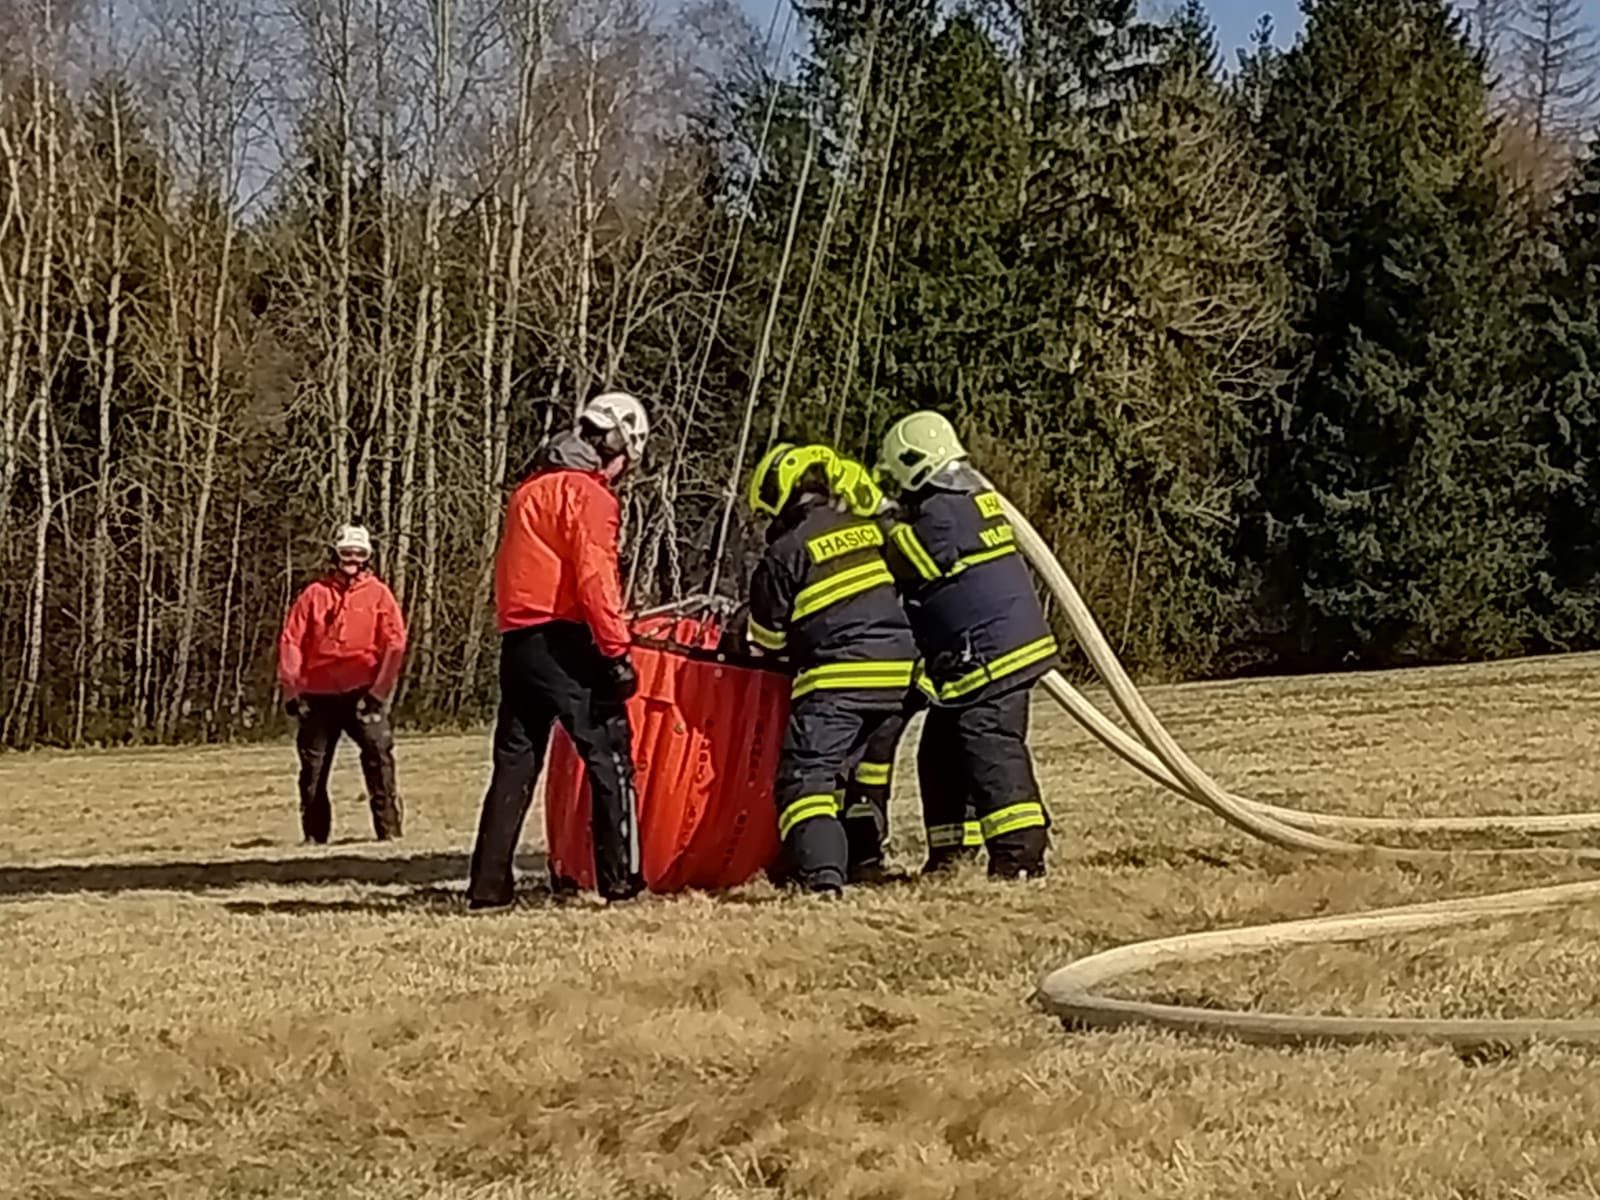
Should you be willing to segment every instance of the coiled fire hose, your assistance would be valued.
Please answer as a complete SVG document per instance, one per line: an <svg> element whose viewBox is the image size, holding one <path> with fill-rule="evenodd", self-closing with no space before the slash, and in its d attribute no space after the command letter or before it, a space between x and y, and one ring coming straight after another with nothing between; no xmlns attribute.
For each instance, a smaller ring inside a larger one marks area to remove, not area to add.
<svg viewBox="0 0 1600 1200"><path fill-rule="evenodd" d="M1237 929L1192 933L1119 947L1069 963L1045 975L1034 996L1039 1005L1071 1026L1106 1028L1145 1026L1277 1045L1415 1039L1447 1043L1460 1050L1546 1041L1600 1044L1600 1020L1475 1020L1328 1017L1191 1007L1103 997L1095 989L1128 975L1164 965L1215 960L1293 945L1353 942L1549 910L1600 898L1600 880L1582 882ZM1225 791L1183 752L1133 685L1063 567L1025 515L1000 496L1021 550L1061 607L1077 641L1139 739L1135 741L1055 671L1043 680L1047 693L1096 738L1141 772L1184 798L1204 806L1250 836L1289 849L1408 861L1445 859L1455 855L1539 857L1555 861L1600 861L1596 852L1518 848L1450 851L1361 843L1329 835L1342 832L1554 834L1600 830L1600 813L1446 818L1363 818L1310 813L1258 803Z"/></svg>

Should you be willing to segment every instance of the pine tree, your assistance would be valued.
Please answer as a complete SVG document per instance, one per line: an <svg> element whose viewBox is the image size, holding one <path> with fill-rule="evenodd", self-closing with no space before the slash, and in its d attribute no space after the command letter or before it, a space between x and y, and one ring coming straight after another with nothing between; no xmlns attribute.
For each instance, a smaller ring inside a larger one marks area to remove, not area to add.
<svg viewBox="0 0 1600 1200"><path fill-rule="evenodd" d="M1252 34L1250 48L1238 50L1238 69L1230 84L1230 89L1240 114L1253 128L1258 126L1263 117L1273 81L1282 57L1274 42L1274 26L1270 15L1263 14Z"/></svg>
<svg viewBox="0 0 1600 1200"><path fill-rule="evenodd" d="M1596 619L1600 614L1600 145L1591 144L1574 183L1553 216L1555 258L1528 305L1530 336L1525 374L1534 382L1530 416L1538 458L1539 499L1543 517L1543 558L1539 565L1539 631L1545 644L1558 648L1587 648L1596 644Z"/></svg>
<svg viewBox="0 0 1600 1200"><path fill-rule="evenodd" d="M1168 44L1163 58L1168 65L1188 72L1197 77L1208 79L1215 75L1219 61L1215 29L1202 0L1187 0L1174 16L1168 28Z"/></svg>
<svg viewBox="0 0 1600 1200"><path fill-rule="evenodd" d="M1261 125L1270 160L1284 181L1295 332L1280 411L1259 426L1263 496L1248 546L1265 569L1266 603L1283 605L1293 652L1316 662L1475 655L1516 648L1537 534L1519 506L1529 464L1511 371L1513 317L1502 297L1509 248L1500 182L1492 169L1483 62L1444 0L1312 0L1303 39L1282 60Z"/></svg>
<svg viewBox="0 0 1600 1200"><path fill-rule="evenodd" d="M952 19L930 43L914 105L906 120L900 217L895 233L896 255L891 335L886 345L884 386L897 409L938 406L961 424L1004 425L1013 398L1014 368L1003 341L1014 318L1008 307L1016 255L1013 233L1014 198L1027 167L1027 146L1018 120L1007 65L976 21L962 14Z"/></svg>
<svg viewBox="0 0 1600 1200"><path fill-rule="evenodd" d="M1236 605L1237 574L1229 553L1246 485L1249 413L1269 395L1276 378L1273 360L1285 336L1286 294L1276 188L1257 168L1258 154L1201 52L1206 32L1191 9L1173 28L1147 88L1116 120L1085 122L1066 228L1072 230L1070 270L1053 287L1035 285L1043 316L1059 325L1063 354L1044 358L1053 368L1037 388L1035 407L1066 419L1051 459L1060 463L1052 488L1057 532L1124 655L1139 665L1201 671L1213 662Z"/></svg>

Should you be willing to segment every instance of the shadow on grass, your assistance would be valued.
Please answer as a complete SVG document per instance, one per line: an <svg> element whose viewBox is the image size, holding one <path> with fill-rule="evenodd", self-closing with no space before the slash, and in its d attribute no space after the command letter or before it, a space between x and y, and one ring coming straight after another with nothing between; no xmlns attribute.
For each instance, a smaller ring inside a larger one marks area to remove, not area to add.
<svg viewBox="0 0 1600 1200"><path fill-rule="evenodd" d="M408 914L467 915L479 919L492 919L497 915L534 910L564 909L576 913L613 911L613 907L599 902L592 891L553 891L541 884L544 860L540 855L518 860L520 887L510 907L470 913L466 906L464 886L426 886L404 891L335 898L289 897L266 900L230 900L222 904L228 911L243 915ZM763 908L780 904L811 903L822 907L831 901L790 890L748 885L729 889L692 889L671 893L646 893L619 906L624 912L656 904L669 904L695 895L731 908ZM859 891L911 886L901 879L851 885Z"/></svg>
<svg viewBox="0 0 1600 1200"><path fill-rule="evenodd" d="M159 891L205 892L258 884L301 886L356 884L424 887L458 881L465 883L469 857L463 852L384 857L339 853L274 858L268 857L215 861L51 864L0 868L0 897ZM518 856L518 871L542 878L547 865L543 853ZM448 889L433 887L434 892L448 893Z"/></svg>
<svg viewBox="0 0 1600 1200"><path fill-rule="evenodd" d="M231 913L247 916L269 916L370 915L395 916L404 914L449 916L468 915L463 884L451 887L437 886L420 887L401 892L323 899L293 897L269 900L233 900L223 902L222 907ZM512 906L469 914L481 919L522 911L553 908L570 902L545 889L535 887L518 891Z"/></svg>

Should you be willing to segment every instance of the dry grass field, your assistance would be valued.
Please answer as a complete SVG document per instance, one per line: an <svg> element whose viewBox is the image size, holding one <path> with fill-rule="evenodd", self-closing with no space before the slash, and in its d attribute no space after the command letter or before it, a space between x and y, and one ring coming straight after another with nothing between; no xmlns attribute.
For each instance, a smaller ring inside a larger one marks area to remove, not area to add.
<svg viewBox="0 0 1600 1200"><path fill-rule="evenodd" d="M457 900L487 763L487 737L401 738L409 837L393 849L372 846L349 750L338 767L334 846L298 847L289 746L0 757L0 1197L411 1197L846 1198L1567 1197L1600 1195L1600 1062L1550 1047L1486 1062L1417 1047L1285 1052L1139 1034L1070 1034L1029 1006L1029 991L1045 969L1101 947L1166 933L1454 896L1582 876L1579 871L1461 859L1430 869L1320 862L1255 846L1135 776L1058 715L1039 709L1035 744L1057 826L1052 876L1035 884L995 886L978 877L858 891L833 907L781 898L763 884L726 897L658 897L617 911L530 894L512 913L468 917ZM1600 659L1576 657L1478 668L1154 689L1150 701L1195 758L1238 792L1302 807L1382 813L1600 809ZM1571 1016L1600 1008L1600 914L1582 911L1466 932L1247 960L1135 980L1129 993L1312 1012ZM920 855L910 770L897 786L898 845ZM540 821L526 843L534 883Z"/></svg>

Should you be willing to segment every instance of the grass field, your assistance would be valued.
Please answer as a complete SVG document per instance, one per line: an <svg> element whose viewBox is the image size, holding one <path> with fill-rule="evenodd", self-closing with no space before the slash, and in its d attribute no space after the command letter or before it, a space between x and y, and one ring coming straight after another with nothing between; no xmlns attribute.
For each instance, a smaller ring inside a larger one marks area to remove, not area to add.
<svg viewBox="0 0 1600 1200"><path fill-rule="evenodd" d="M1253 845L1129 772L1063 718L1039 709L1034 743L1056 825L1051 876L1036 884L993 886L980 877L858 891L834 907L780 898L763 883L726 898L660 897L617 911L529 896L511 914L465 916L457 900L487 765L487 737L401 737L400 767L409 834L395 849L374 847L348 747L336 772L335 846L298 847L290 747L12 756L0 766L0 1197L798 1197L1043 1200L1064 1197L1567 1197L1600 1195L1600 1073L1590 1055L1548 1048L1482 1063L1423 1048L1282 1052L1134 1034L1069 1034L1027 1004L1042 972L1093 949L1161 934L1553 882L1582 872L1462 859L1424 870L1310 860ZM1240 793L1306 808L1404 814L1600 809L1600 659L1575 657L1477 668L1153 689L1149 699L1193 756ZM1253 959L1137 980L1128 993L1307 1011L1572 1016L1600 1008L1600 913L1578 912L1459 933ZM911 771L897 783L897 845L920 857ZM526 847L532 871L541 823L534 817Z"/></svg>

